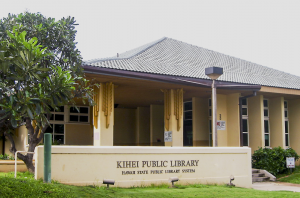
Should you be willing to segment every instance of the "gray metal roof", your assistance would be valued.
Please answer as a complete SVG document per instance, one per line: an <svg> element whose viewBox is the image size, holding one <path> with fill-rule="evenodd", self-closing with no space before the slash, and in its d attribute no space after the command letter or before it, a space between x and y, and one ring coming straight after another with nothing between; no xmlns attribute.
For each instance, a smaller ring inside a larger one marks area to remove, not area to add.
<svg viewBox="0 0 300 198"><path fill-rule="evenodd" d="M209 79L205 74L205 68L214 66L223 68L224 74L217 79L222 81L261 85L266 86L286 88L296 89L300 89L300 77L264 66L247 61L210 50L199 47L169 38L166 37L127 52L123 53L118 56L102 59L98 59L87 61L82 64L97 67L139 72L157 74L188 77L203 79Z"/></svg>

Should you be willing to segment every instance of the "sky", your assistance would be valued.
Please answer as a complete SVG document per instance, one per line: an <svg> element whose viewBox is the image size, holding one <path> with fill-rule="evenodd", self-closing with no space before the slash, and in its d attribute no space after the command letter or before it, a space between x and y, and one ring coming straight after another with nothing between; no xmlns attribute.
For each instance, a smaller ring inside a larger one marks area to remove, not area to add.
<svg viewBox="0 0 300 198"><path fill-rule="evenodd" d="M300 76L300 0L53 0L49 1L37 0L18 0L10 1L0 0L0 18L7 17L8 13L17 14L27 11L34 13L39 12L45 16L54 18L58 20L63 17L72 16L78 22L76 41L78 42L77 46L84 60L96 59L114 56L118 53L122 53L164 37L168 37L177 40L255 63Z"/></svg>

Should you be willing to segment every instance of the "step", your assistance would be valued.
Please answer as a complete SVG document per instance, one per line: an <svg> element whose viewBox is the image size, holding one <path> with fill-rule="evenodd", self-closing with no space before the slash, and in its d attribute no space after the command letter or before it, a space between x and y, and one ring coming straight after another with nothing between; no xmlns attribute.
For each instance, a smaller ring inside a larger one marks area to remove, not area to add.
<svg viewBox="0 0 300 198"><path fill-rule="evenodd" d="M259 169L252 169L252 173L259 173Z"/></svg>
<svg viewBox="0 0 300 198"><path fill-rule="evenodd" d="M268 177L252 177L252 182L260 182L269 181L270 178Z"/></svg>
<svg viewBox="0 0 300 198"><path fill-rule="evenodd" d="M252 173L252 177L265 177L265 174L263 173Z"/></svg>

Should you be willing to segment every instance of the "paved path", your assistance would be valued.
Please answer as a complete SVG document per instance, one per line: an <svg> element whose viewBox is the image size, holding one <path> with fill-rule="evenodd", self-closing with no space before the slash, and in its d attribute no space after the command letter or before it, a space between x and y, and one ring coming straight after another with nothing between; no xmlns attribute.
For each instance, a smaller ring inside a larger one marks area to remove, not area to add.
<svg viewBox="0 0 300 198"><path fill-rule="evenodd" d="M252 188L257 190L274 191L287 191L300 192L300 184L295 184L280 182L254 182L252 186Z"/></svg>

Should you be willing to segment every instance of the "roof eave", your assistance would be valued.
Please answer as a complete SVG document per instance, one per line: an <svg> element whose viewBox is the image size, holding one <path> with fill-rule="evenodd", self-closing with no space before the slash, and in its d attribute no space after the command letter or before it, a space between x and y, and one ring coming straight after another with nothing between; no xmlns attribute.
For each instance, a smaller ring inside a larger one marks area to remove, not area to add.
<svg viewBox="0 0 300 198"><path fill-rule="evenodd" d="M83 65L84 72L87 73L106 75L113 76L123 77L127 78L147 80L161 82L177 84L192 86L201 87L211 87L212 83L212 80L208 79L203 79L187 77L158 74L145 73L133 71L114 69L98 67L87 65ZM258 91L261 89L261 85L254 85L246 84L231 82L220 81L216 81L216 86L221 89L226 89L246 91Z"/></svg>

